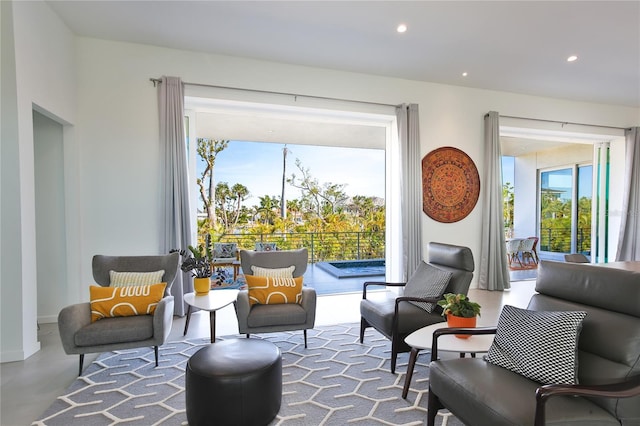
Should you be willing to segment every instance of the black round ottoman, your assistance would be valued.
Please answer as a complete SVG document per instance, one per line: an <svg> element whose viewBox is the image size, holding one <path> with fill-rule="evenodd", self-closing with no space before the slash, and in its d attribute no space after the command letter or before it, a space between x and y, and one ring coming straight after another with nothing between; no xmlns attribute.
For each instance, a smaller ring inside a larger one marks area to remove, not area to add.
<svg viewBox="0 0 640 426"><path fill-rule="evenodd" d="M209 345L197 351L187 362L185 384L186 410L187 419L190 426L207 425L225 425L260 426L267 425L279 412L282 396L282 362L279 348L270 342L264 340L243 338L220 341Z"/></svg>

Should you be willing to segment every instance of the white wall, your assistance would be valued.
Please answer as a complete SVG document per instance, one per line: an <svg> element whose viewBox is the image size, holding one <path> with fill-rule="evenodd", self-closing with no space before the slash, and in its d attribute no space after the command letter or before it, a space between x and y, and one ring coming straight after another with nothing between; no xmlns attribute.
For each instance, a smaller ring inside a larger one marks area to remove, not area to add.
<svg viewBox="0 0 640 426"><path fill-rule="evenodd" d="M483 115L491 110L509 115L626 127L640 124L638 109L566 101L319 69L139 45L82 38L76 40L76 53L72 35L52 14L45 4L38 2L13 3L14 10L20 151L21 242L23 259L35 252L35 232L33 176L33 141L31 117L32 102L75 126L65 126L64 137L69 289L67 303L88 299L91 257L97 253L112 254L157 253L159 248L160 180L156 91L148 79L165 75L178 76L188 82L351 99L392 104L417 103L420 107L420 124L423 155L440 146L452 146L462 149L473 158L483 180ZM35 301L25 300L35 292L35 271L23 261L21 282L22 298L2 299L2 315L21 317L25 328L15 332L26 341L18 342L15 335L6 337L3 329L2 350L20 350L27 356L35 349ZM423 240L467 245L472 249L477 263L479 259L482 205L480 201L468 218L453 224L442 224L423 216Z"/></svg>
<svg viewBox="0 0 640 426"><path fill-rule="evenodd" d="M5 160L15 169L16 185L5 189L3 172L2 212L3 230L3 259L7 246L18 253L12 254L13 264L9 265L9 273L5 275L3 261L1 310L2 320L1 353L0 358L2 362L25 359L38 350L40 346L37 340L37 294L34 156L33 123L32 114L34 106L63 123L73 123L75 118L76 98L74 36L44 2L2 2L3 84L3 100L5 84L5 66L10 66L11 81L6 82L7 86L15 88L16 97L15 108L16 114L12 126L17 125L15 137L7 140L3 137L3 166L4 160L5 142L11 147L11 158ZM5 37L12 42L15 54L13 63L5 64ZM72 141L72 132L65 132L65 156ZM5 240L6 225L12 227ZM4 220L13 220L9 225Z"/></svg>
<svg viewBox="0 0 640 426"><path fill-rule="evenodd" d="M475 161L483 179L483 115L491 109L504 114L568 121L589 122L618 126L634 125L638 112L634 109L557 100L326 70L175 50L155 47L82 38L79 42L79 110L77 134L81 151L82 198L88 201L82 204L82 235L86 237L83 263L87 264L94 253L151 253L158 249L159 205L157 122L156 91L147 79L164 75L178 76L188 82L351 99L392 104L414 102L420 105L421 123L422 155L442 145L455 146L467 152ZM469 245L479 260L481 207L480 202L468 218L453 224L441 224L423 216L423 240ZM86 281L91 278L87 274L78 292L80 300L86 296Z"/></svg>

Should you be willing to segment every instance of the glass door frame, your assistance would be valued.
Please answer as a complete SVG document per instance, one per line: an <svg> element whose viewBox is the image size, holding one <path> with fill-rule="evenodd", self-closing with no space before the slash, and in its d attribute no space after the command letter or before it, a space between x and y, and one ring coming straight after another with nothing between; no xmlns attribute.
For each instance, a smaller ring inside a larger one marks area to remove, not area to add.
<svg viewBox="0 0 640 426"><path fill-rule="evenodd" d="M571 170L571 185L570 189L571 195L570 228L570 237L569 252L573 253L577 252L577 247L579 220L578 216L579 210L579 169L585 167L589 166L593 167L593 163L589 162L581 162L581 163L562 165L552 167L537 169L537 228L540 241L539 250L551 253L568 253L566 252L558 252L543 249L542 208L542 179L543 173L564 170ZM592 171L592 182L595 182L595 176ZM591 220L592 224L594 219L592 212ZM592 206L593 204L593 191L592 193ZM547 248L551 245L549 241ZM548 238L551 242L552 237ZM592 248L590 247L590 253Z"/></svg>

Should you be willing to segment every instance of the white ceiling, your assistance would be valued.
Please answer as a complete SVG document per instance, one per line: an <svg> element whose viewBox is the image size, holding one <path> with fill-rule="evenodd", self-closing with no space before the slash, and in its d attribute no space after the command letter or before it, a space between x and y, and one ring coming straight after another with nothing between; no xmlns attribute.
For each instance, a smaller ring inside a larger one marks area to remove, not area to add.
<svg viewBox="0 0 640 426"><path fill-rule="evenodd" d="M153 45L400 78L590 102L640 107L640 1L187 1L84 1L46 0L51 7L74 33L81 36ZM211 114L209 118L217 131L228 129L224 135L216 134L216 138L310 143L348 137L356 144L382 146L384 138L379 127L286 121L234 115ZM408 26L407 33L399 34L394 30L401 22ZM565 59L572 54L578 55L578 61L569 64ZM243 134L233 133L239 120L242 124ZM511 139L504 142L511 145L521 139Z"/></svg>
<svg viewBox="0 0 640 426"><path fill-rule="evenodd" d="M75 34L84 36L252 58L410 79L591 102L640 107L640 1L252 1L84 1L48 0L49 4ZM409 30L402 35L394 30L399 23L407 23ZM580 56L576 62L567 63L566 58L573 54Z"/></svg>

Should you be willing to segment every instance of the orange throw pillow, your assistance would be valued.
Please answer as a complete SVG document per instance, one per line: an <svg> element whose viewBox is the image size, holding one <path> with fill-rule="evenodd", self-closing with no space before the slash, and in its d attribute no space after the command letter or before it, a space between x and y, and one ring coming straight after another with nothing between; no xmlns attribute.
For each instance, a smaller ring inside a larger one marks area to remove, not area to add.
<svg viewBox="0 0 640 426"><path fill-rule="evenodd" d="M90 286L90 301L92 318L92 322L105 318L112 317L130 316L139 315L149 315L154 313L158 303L162 298L164 294L166 283L157 283L159 284L119 287L112 287Z"/></svg>
<svg viewBox="0 0 640 426"><path fill-rule="evenodd" d="M264 277L249 275L244 275L248 286L249 300L251 305L258 304L274 304L301 303L302 299L303 276L295 278Z"/></svg>

